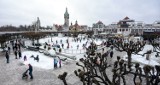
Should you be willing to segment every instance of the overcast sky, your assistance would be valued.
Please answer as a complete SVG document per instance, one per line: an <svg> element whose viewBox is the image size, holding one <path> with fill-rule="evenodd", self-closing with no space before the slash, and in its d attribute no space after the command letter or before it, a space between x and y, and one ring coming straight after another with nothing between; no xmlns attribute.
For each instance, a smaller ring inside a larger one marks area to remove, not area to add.
<svg viewBox="0 0 160 85"><path fill-rule="evenodd" d="M133 19L137 21L143 21L146 23L152 23L157 20L160 21L160 0L0 0L0 26L5 25L10 25L19 26L20 24L25 25L33 24L31 23L36 20L37 17L39 17L41 22L42 27L43 26L47 26L47 25L51 26L54 24L63 24L64 22L64 13L67 6L68 10L68 11L70 15L70 21L74 24L76 20L77 20L79 24L84 25L92 26L92 24L97 22L100 20L105 24L107 25L113 22L117 22L127 16L131 19Z"/></svg>

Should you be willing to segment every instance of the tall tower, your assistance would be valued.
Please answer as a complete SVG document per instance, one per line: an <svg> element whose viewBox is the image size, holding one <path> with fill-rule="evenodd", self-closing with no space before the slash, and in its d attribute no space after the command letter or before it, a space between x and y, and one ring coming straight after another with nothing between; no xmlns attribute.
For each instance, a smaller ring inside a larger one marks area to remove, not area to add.
<svg viewBox="0 0 160 85"><path fill-rule="evenodd" d="M40 27L40 21L39 17L37 17L37 21L35 23L35 32L39 31Z"/></svg>
<svg viewBox="0 0 160 85"><path fill-rule="evenodd" d="M67 8L66 9L66 10L64 14L64 25L65 27L69 27L69 16Z"/></svg>

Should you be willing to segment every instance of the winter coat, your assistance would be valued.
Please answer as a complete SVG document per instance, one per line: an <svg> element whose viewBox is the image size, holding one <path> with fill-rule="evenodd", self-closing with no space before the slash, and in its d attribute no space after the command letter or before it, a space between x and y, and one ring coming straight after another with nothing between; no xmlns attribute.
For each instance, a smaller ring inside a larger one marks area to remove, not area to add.
<svg viewBox="0 0 160 85"><path fill-rule="evenodd" d="M29 72L30 72L34 71L33 70L32 66L30 64L29 66L29 70L28 68Z"/></svg>

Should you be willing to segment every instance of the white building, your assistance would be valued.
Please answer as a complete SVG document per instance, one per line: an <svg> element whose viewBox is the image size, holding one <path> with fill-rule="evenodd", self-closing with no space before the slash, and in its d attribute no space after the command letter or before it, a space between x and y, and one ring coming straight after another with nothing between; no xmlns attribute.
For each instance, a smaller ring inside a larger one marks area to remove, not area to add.
<svg viewBox="0 0 160 85"><path fill-rule="evenodd" d="M103 21L98 21L98 22L93 24L92 28L93 30L95 35L99 34L99 33L103 32L104 28L105 30L105 25L101 22Z"/></svg>
<svg viewBox="0 0 160 85"><path fill-rule="evenodd" d="M93 27L92 27L95 34L106 33L120 34L124 36L127 36L131 34L136 35L142 35L144 31L147 31L158 32L156 31L160 32L160 21L156 21L152 24L145 24L144 22L140 21L136 21L127 17L125 17L125 18L119 21L120 22L115 22L106 26L101 22L100 21L95 24L93 24Z"/></svg>

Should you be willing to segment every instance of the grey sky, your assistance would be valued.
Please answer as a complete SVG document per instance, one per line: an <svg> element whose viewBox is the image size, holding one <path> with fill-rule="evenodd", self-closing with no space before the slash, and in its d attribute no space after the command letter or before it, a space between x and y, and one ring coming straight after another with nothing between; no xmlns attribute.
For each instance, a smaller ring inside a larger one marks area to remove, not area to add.
<svg viewBox="0 0 160 85"><path fill-rule="evenodd" d="M122 19L126 16L137 21L143 21L146 23L152 23L157 20L160 21L160 0L0 0L0 26L9 24L8 25L13 24L11 25L17 26L21 24L26 24L28 25L35 21L37 17L39 17L41 21L41 25L44 26L48 25L52 26L54 24L63 24L64 22L64 15L65 9L67 6L70 16L70 21L74 24L76 20L77 20L79 24L92 26L92 24L97 22L100 20L105 24L107 25L113 22L116 22Z"/></svg>

